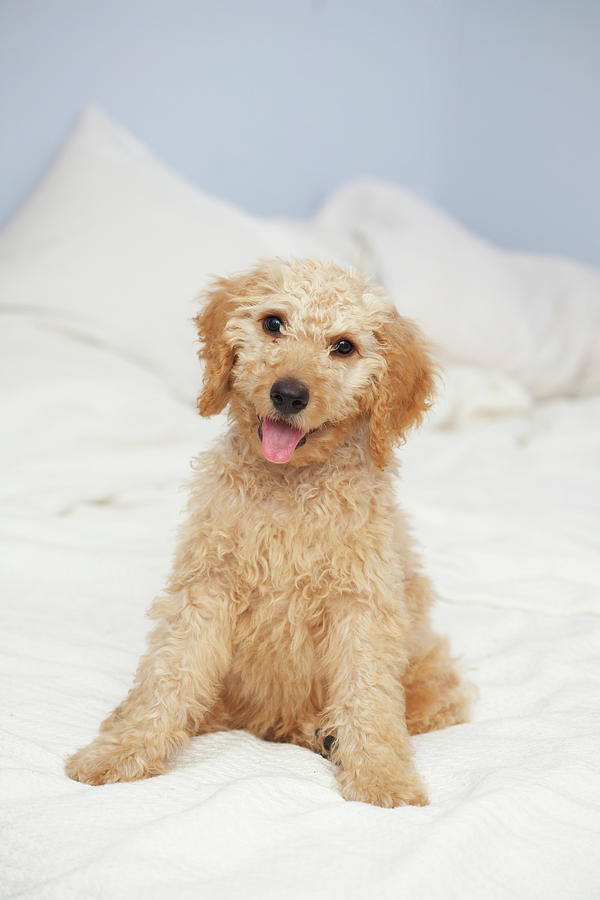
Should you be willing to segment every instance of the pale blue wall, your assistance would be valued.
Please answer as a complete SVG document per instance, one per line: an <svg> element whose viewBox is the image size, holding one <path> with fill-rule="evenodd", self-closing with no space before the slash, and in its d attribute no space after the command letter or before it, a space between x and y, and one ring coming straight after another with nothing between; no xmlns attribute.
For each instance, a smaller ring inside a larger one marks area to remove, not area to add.
<svg viewBox="0 0 600 900"><path fill-rule="evenodd" d="M27 194L67 134L81 108L93 100L150 145L163 158L199 186L232 199L254 212L299 215L309 214L332 187L355 175L373 174L401 183L446 207L468 225L509 247L565 253L600 264L600 0L372 0L270 0L0 0L0 161L1 171L0 218L4 221Z"/></svg>

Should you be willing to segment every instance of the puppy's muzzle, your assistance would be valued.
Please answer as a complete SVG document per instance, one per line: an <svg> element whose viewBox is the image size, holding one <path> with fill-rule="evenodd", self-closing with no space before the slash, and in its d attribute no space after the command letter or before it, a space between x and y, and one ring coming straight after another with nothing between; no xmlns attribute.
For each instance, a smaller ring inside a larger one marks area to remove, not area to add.
<svg viewBox="0 0 600 900"><path fill-rule="evenodd" d="M307 407L309 400L309 389L305 384L295 379L289 378L285 378L276 381L272 386L270 392L270 397L275 409L280 415L286 416L299 413Z"/></svg>

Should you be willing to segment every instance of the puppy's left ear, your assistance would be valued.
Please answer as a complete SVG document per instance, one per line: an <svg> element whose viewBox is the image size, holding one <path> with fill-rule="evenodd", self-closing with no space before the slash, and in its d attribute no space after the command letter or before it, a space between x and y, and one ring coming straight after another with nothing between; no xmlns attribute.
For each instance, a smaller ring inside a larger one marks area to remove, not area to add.
<svg viewBox="0 0 600 900"><path fill-rule="evenodd" d="M371 410L370 423L370 451L376 466L382 470L391 460L393 446L404 442L406 433L411 427L419 425L431 404L435 387L436 368L425 340L417 326L411 321L403 318L394 310L391 319L376 336L384 350L386 366L376 388L377 394Z"/></svg>
<svg viewBox="0 0 600 900"><path fill-rule="evenodd" d="M202 416L211 416L222 411L229 399L229 381L234 360L234 352L225 341L224 334L228 319L233 309L236 297L239 292L236 279L218 278L205 293L203 310L194 318L198 331L200 346L198 354L205 364L203 380L203 388L197 400L197 408Z"/></svg>

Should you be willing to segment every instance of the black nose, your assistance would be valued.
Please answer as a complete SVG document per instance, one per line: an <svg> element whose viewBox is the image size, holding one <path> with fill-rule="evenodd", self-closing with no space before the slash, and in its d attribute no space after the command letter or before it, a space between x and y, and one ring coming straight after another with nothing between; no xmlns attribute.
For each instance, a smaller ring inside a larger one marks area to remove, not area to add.
<svg viewBox="0 0 600 900"><path fill-rule="evenodd" d="M301 412L307 405L309 400L309 390L307 386L301 382L290 378L277 380L272 386L270 393L271 400L276 410L283 415L290 415Z"/></svg>

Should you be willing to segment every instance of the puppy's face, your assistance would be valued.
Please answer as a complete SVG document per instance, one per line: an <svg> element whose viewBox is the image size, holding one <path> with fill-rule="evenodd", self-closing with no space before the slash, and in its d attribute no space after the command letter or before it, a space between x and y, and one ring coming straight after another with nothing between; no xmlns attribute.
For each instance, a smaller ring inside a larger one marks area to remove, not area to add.
<svg viewBox="0 0 600 900"><path fill-rule="evenodd" d="M325 460L336 446L361 427L367 433L370 452L379 468L387 464L393 443L401 440L406 429L417 422L427 407L432 389L432 366L416 327L400 317L385 296L355 275L329 263L301 260L285 263L275 259L238 278L218 280L207 295L206 306L196 320L202 343L201 356L206 362L204 389L197 403L202 415L219 412L227 404L250 445L270 463L297 467Z"/></svg>

